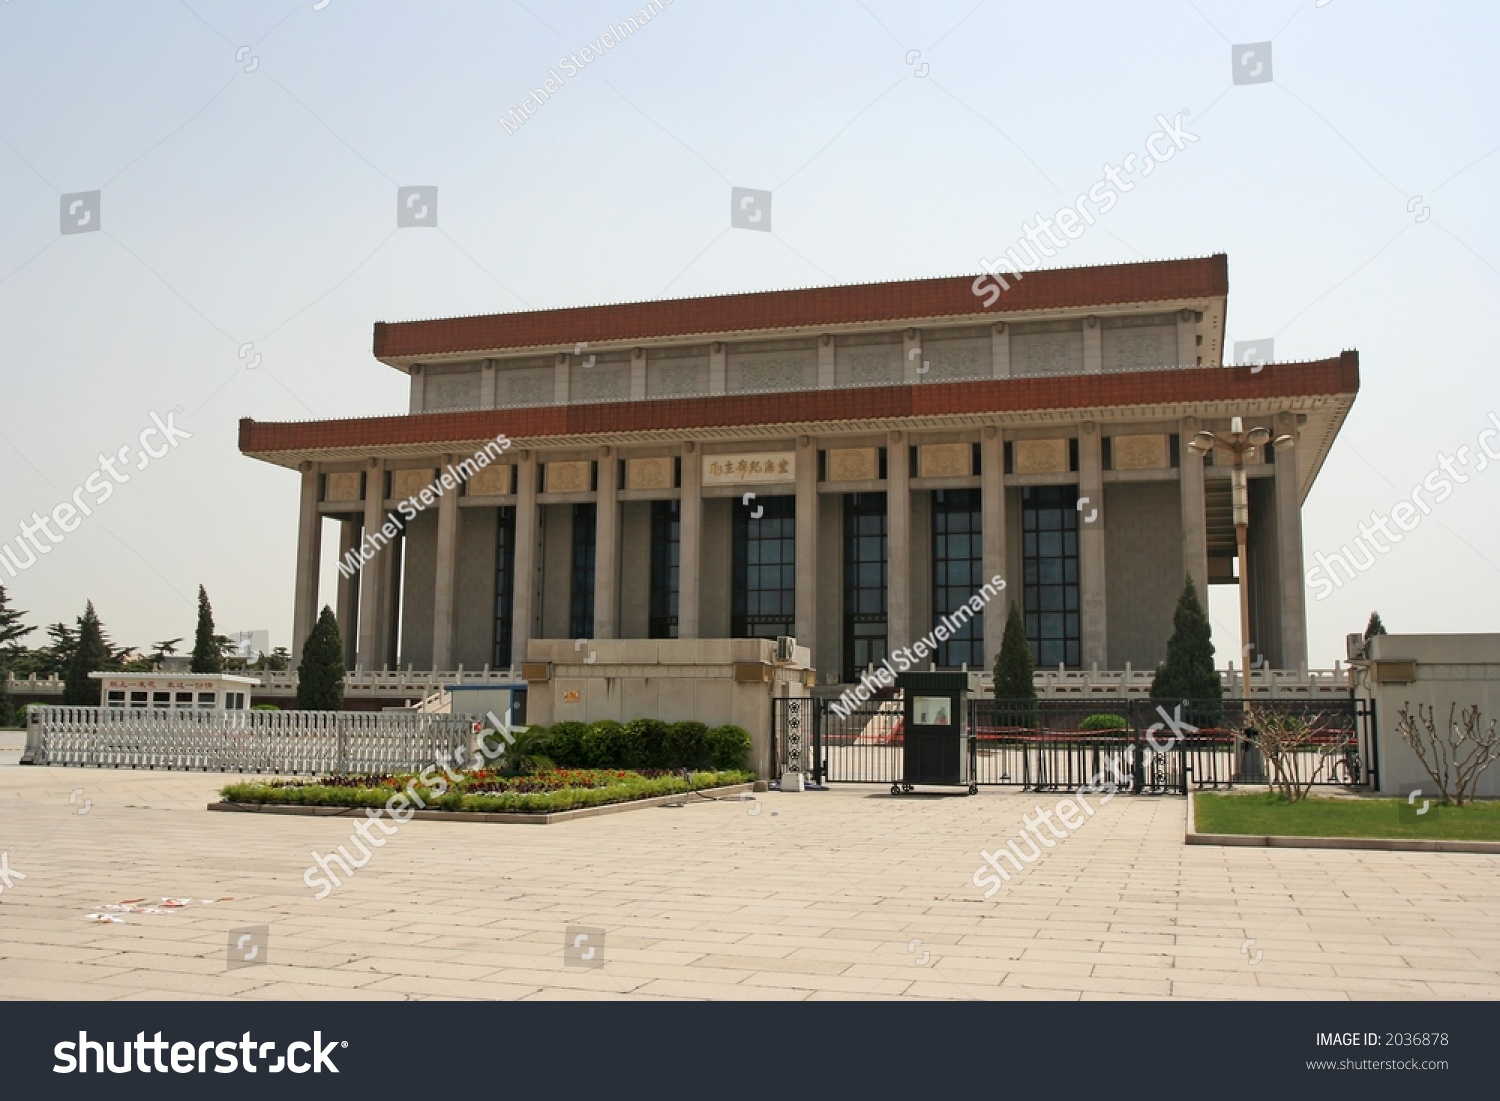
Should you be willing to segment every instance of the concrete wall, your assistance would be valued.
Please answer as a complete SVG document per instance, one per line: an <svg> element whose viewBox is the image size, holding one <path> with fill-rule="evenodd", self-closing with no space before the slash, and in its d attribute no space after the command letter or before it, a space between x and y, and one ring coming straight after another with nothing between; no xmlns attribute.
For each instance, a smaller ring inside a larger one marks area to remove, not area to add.
<svg viewBox="0 0 1500 1101"><path fill-rule="evenodd" d="M1416 661L1416 681L1407 684L1375 683L1379 678L1369 664L1355 664L1358 697L1375 701L1380 791L1389 794L1403 794L1403 785L1424 784L1424 790L1432 790L1434 784L1412 750L1396 733L1399 713L1406 706L1414 717L1419 703L1435 707L1439 734L1445 729L1451 705L1456 704L1460 711L1477 704L1485 727L1500 716L1500 634L1455 634L1447 635L1384 635L1371 639L1369 658L1377 661ZM1481 797L1500 798L1500 762L1494 762L1482 776L1475 792Z"/></svg>
<svg viewBox="0 0 1500 1101"><path fill-rule="evenodd" d="M455 577L455 634L453 657L455 664L472 669L492 663L494 650L498 512L496 508L466 508L460 510L458 562Z"/></svg>
<svg viewBox="0 0 1500 1101"><path fill-rule="evenodd" d="M770 758L773 697L809 695L802 680L811 656L805 647L798 647L796 659L787 665L773 664L774 644L766 639L717 639L687 640L594 640L590 645L594 661L585 661L570 639L532 639L527 648L527 662L551 662L551 679L529 683L527 721L545 727L564 720L589 722L608 719L624 722L649 717L669 722L695 720L713 726L731 723L745 728L752 736L752 766L762 776L780 775ZM735 663L749 663L770 671L770 682L740 683L735 676Z"/></svg>
<svg viewBox="0 0 1500 1101"><path fill-rule="evenodd" d="M1105 486L1105 552L1109 669L1123 670L1127 662L1135 669L1149 669L1165 658L1175 605L1183 585L1180 489L1176 481L1107 482Z"/></svg>

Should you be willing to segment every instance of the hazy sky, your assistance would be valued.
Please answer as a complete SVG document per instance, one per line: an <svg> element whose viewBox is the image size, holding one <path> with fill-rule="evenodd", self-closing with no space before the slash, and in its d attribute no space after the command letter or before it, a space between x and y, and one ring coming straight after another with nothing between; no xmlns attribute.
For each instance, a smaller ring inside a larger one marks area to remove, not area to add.
<svg viewBox="0 0 1500 1101"><path fill-rule="evenodd" d="M1229 253L1229 341L1273 337L1278 360L1361 352L1362 392L1304 510L1307 559L1355 540L1360 520L1389 509L1500 412L1493 333L1500 268L1500 135L1496 5L1318 1L1082 3L676 0L629 39L567 74L561 64L637 8L630 0L477 3L4 0L0 27L0 542L65 500L126 444L129 478L33 567L0 580L36 625L76 616L90 597L118 643L192 635L196 584L207 585L221 630L269 628L274 644L290 644L297 475L238 455L236 423L404 412L405 377L370 357L373 321L974 272L1018 236L1021 222L1074 198L1179 111L1195 137L1054 261L1066 265ZM1365 572L1308 609L1312 662L1329 666L1375 607L1393 632L1500 630L1500 472L1470 469L1469 478ZM773 190L773 233L729 229L730 187ZM396 229L396 188L436 185L438 227ZM175 424L192 435L137 471L140 433L176 409ZM566 82L513 134L499 121L555 68ZM1221 659L1237 647L1234 591L1216 587L1212 607ZM1236 85L1234 45L1269 42L1270 69ZM60 234L64 195L98 191L101 205L70 206L73 232Z"/></svg>

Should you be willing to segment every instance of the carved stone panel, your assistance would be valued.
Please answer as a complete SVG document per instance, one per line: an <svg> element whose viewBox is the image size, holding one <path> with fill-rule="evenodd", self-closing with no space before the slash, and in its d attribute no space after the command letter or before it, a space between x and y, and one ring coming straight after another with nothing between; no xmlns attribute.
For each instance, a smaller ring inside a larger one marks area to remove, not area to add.
<svg viewBox="0 0 1500 1101"><path fill-rule="evenodd" d="M392 472L391 493L392 497L402 500L419 495L422 490L433 484L434 472L433 468L418 468L416 469L399 469Z"/></svg>
<svg viewBox="0 0 1500 1101"><path fill-rule="evenodd" d="M1164 433L1144 435L1121 435L1112 437L1113 467L1117 470L1138 470L1166 468L1170 462L1168 438Z"/></svg>
<svg viewBox="0 0 1500 1101"><path fill-rule="evenodd" d="M673 487L675 468L674 460L670 457L630 458L626 463L626 488L632 490L669 489Z"/></svg>
<svg viewBox="0 0 1500 1101"><path fill-rule="evenodd" d="M969 475L972 471L972 456L971 445L967 443L924 445L919 447L918 471L920 477L949 477Z"/></svg>
<svg viewBox="0 0 1500 1101"><path fill-rule="evenodd" d="M779 483L794 482L796 477L796 451L745 454L707 455L702 457L702 484L706 486L746 483Z"/></svg>
<svg viewBox="0 0 1500 1101"><path fill-rule="evenodd" d="M1048 473L1061 473L1070 471L1070 440L1063 439L1050 439L1016 440L1013 445L1013 466L1016 474Z"/></svg>
<svg viewBox="0 0 1500 1101"><path fill-rule="evenodd" d="M472 496L489 496L504 495L511 492L511 467L507 465L489 465L477 471L467 479L467 493Z"/></svg>
<svg viewBox="0 0 1500 1101"><path fill-rule="evenodd" d="M647 376L647 396L652 397L671 397L706 393L708 388L709 361L707 355L699 358L648 359Z"/></svg>
<svg viewBox="0 0 1500 1101"><path fill-rule="evenodd" d="M477 370L463 373L447 374L429 373L424 388L424 409L431 411L477 407L479 402L480 378Z"/></svg>
<svg viewBox="0 0 1500 1101"><path fill-rule="evenodd" d="M1081 331L1015 334L1011 341L1011 369L1014 376L1051 376L1083 373L1083 337Z"/></svg>
<svg viewBox="0 0 1500 1101"><path fill-rule="evenodd" d="M502 406L519 406L547 404L554 400L554 373L551 367L496 371L497 403Z"/></svg>
<svg viewBox="0 0 1500 1101"><path fill-rule="evenodd" d="M546 493L568 493L589 491L591 487L591 462L585 461L550 462L546 464Z"/></svg>
<svg viewBox="0 0 1500 1101"><path fill-rule="evenodd" d="M864 481L877 479L879 470L877 449L873 447L859 448L829 449L826 454L827 468L827 480L831 482Z"/></svg>
<svg viewBox="0 0 1500 1101"><path fill-rule="evenodd" d="M361 500L361 474L357 472L335 472L327 475L324 498L328 502L348 502Z"/></svg>
<svg viewBox="0 0 1500 1101"><path fill-rule="evenodd" d="M589 402L596 401L625 400L629 398L630 368L627 362L610 363L601 361L588 368L576 367L571 371L570 390L572 400Z"/></svg>

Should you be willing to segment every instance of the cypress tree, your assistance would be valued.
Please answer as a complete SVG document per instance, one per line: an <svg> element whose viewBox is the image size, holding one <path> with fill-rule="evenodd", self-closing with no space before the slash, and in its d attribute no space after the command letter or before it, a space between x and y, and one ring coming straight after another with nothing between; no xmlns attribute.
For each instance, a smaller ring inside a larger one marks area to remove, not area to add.
<svg viewBox="0 0 1500 1101"><path fill-rule="evenodd" d="M110 662L111 653L103 629L92 602L88 600L84 614L78 620L77 639L68 664L64 685L64 704L78 706L98 706L101 698L100 684L89 678L89 673L104 670Z"/></svg>
<svg viewBox="0 0 1500 1101"><path fill-rule="evenodd" d="M192 653L190 671L196 674L218 674L224 671L224 662L219 640L216 635L211 606L204 587L200 584L198 598L198 617L194 648Z"/></svg>
<svg viewBox="0 0 1500 1101"><path fill-rule="evenodd" d="M1385 635L1388 633L1377 611L1372 611L1366 626L1363 637L1367 641L1371 638L1377 635Z"/></svg>
<svg viewBox="0 0 1500 1101"><path fill-rule="evenodd" d="M1214 662L1215 649L1211 640L1211 625L1200 601L1193 580L1188 576L1179 597L1173 619L1174 631L1168 643L1166 660L1158 666L1150 690L1151 700L1171 713L1173 707L1185 700L1193 704L1182 720L1200 726L1216 725L1221 715L1222 684Z"/></svg>
<svg viewBox="0 0 1500 1101"><path fill-rule="evenodd" d="M25 613L12 608L4 586L0 584L0 726L8 725L11 721L13 706L8 690L8 680L11 670L11 658L24 651L17 640L32 632L34 628L21 625L21 618Z"/></svg>
<svg viewBox="0 0 1500 1101"><path fill-rule="evenodd" d="M1025 633L1024 620L1017 604L1012 600L1010 607L999 653L996 658L993 674L994 696L997 703L996 723L1000 725L1033 726L1036 718L1036 692L1033 679L1034 667L1033 654Z"/></svg>
<svg viewBox="0 0 1500 1101"><path fill-rule="evenodd" d="M325 605L313 630L306 641L298 671L297 708L307 710L342 710L344 674L343 645L336 618L331 608Z"/></svg>

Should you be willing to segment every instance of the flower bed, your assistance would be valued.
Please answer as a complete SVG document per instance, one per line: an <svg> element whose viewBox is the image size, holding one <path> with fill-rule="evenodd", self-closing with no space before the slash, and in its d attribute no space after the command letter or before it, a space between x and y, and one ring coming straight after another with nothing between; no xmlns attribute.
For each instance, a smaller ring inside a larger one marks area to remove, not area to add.
<svg viewBox="0 0 1500 1101"><path fill-rule="evenodd" d="M755 775L739 770L692 772L689 781L667 770L553 769L522 775L511 775L492 770L454 772L445 777L432 768L422 772L359 776L335 776L312 780L281 780L229 784L221 790L221 798L228 803L385 808L395 816L409 817L412 809L435 809L465 812L551 813L749 782Z"/></svg>

